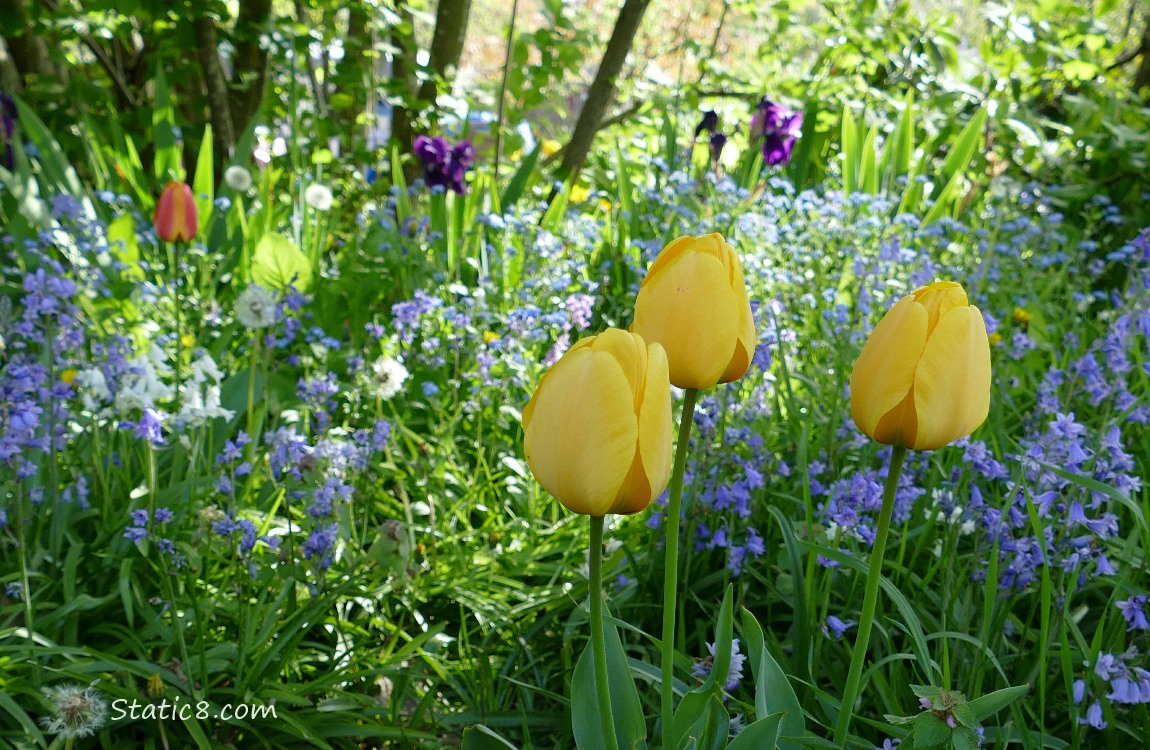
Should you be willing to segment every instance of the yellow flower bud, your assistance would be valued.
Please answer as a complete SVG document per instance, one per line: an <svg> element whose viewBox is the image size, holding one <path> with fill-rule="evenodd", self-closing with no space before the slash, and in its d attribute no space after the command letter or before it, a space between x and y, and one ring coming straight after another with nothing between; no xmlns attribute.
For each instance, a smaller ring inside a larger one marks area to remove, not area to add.
<svg viewBox="0 0 1150 750"><path fill-rule="evenodd" d="M74 368L69 368L62 371L60 377L61 381L68 385L73 385L78 374L78 370Z"/></svg>
<svg viewBox="0 0 1150 750"><path fill-rule="evenodd" d="M601 334L578 341L543 377L523 413L525 457L539 484L573 512L595 516L635 513L642 510L665 489L671 474L672 417L666 353L658 344L647 344L639 335L610 328Z"/></svg>
<svg viewBox="0 0 1150 750"><path fill-rule="evenodd" d="M1023 308L1021 307L1015 307L1012 315L1012 319L1015 324L1022 325L1027 325L1033 319L1033 315Z"/></svg>
<svg viewBox="0 0 1150 750"><path fill-rule="evenodd" d="M542 140L541 147L541 153L544 158L550 157L561 149L561 145L558 140L550 139Z"/></svg>
<svg viewBox="0 0 1150 750"><path fill-rule="evenodd" d="M920 450L936 449L971 434L985 419L989 409L991 373L989 342L982 313L969 303L964 289L955 282L937 282L905 296L888 312L872 332L856 362L851 377L851 410L855 423L862 432L880 442Z"/></svg>
<svg viewBox="0 0 1150 750"><path fill-rule="evenodd" d="M741 378L749 367L758 341L744 281L742 265L734 250L719 233L696 237L681 237L668 244L651 265L638 293L632 330L648 341L661 344L667 352L671 383L680 388L705 389Z"/></svg>
<svg viewBox="0 0 1150 750"><path fill-rule="evenodd" d="M581 203L587 200L591 192L589 188L579 184L576 184L571 187L570 194L570 201L573 203Z"/></svg>

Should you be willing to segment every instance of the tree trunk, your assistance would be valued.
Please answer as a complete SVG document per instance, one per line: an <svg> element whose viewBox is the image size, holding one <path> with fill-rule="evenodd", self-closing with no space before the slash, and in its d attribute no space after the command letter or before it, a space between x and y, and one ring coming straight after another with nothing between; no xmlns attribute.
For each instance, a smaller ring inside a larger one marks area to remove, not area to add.
<svg viewBox="0 0 1150 750"><path fill-rule="evenodd" d="M458 67L463 50L469 18L471 0L439 0L437 7L436 22L429 55L429 67L432 74L422 85L419 92L419 99L434 103L438 93L436 78L450 79L454 69Z"/></svg>
<svg viewBox="0 0 1150 750"><path fill-rule="evenodd" d="M1139 66L1135 74L1133 82L1133 88L1136 93L1142 91L1143 88L1150 86L1150 12L1148 12L1144 19L1144 30L1141 45L1141 58ZM1150 91L1143 99L1150 102Z"/></svg>
<svg viewBox="0 0 1150 750"><path fill-rule="evenodd" d="M234 40L236 51L231 83L230 107L234 133L243 133L256 115L263 100L270 67L270 51L260 45L260 36L269 32L272 16L272 0L240 0L232 36Z"/></svg>
<svg viewBox="0 0 1150 750"><path fill-rule="evenodd" d="M0 27L11 61L19 75L22 85L26 83L30 76L52 75L56 73L51 60L47 43L32 31L27 14L25 0L0 0Z"/></svg>
<svg viewBox="0 0 1150 750"><path fill-rule="evenodd" d="M565 147L563 159L556 176L562 181L579 174L606 111L614 95L617 78L622 69L650 0L626 0L616 22L596 75L588 90L586 99L569 142Z"/></svg>
<svg viewBox="0 0 1150 750"><path fill-rule="evenodd" d="M346 127L354 129L358 115L366 110L368 98L366 94L371 88L374 78L371 74L376 63L376 55L372 47L372 37L368 24L369 16L363 0L355 0L348 5L347 33L344 42L344 57L336 66L332 81L334 88L332 101L335 114Z"/></svg>
<svg viewBox="0 0 1150 750"><path fill-rule="evenodd" d="M401 22L393 27L391 41L393 48L397 50L392 58L392 76L387 85L389 92L395 99L392 116L392 125L391 136L403 154L411 153L414 137L412 123L413 115L409 107L414 97L415 85L414 65L416 56L416 46L411 31L414 21L411 11L406 2L401 1L396 3L396 9L401 18ZM410 183L416 173L416 168L410 161L404 171Z"/></svg>
<svg viewBox="0 0 1150 750"><path fill-rule="evenodd" d="M224 75L218 53L218 46L214 20L210 16L202 15L195 18L194 24L198 55L207 91L213 135L213 158L216 174L220 174L223 166L229 159L235 143L235 133L233 129L232 110L229 102L227 81Z"/></svg>

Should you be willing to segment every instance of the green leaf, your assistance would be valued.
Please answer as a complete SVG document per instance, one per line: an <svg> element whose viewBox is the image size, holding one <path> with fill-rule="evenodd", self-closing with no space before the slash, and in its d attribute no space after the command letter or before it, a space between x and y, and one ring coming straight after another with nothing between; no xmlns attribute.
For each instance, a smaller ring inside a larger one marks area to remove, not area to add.
<svg viewBox="0 0 1150 750"><path fill-rule="evenodd" d="M251 274L253 281L270 289L283 290L291 283L300 291L307 291L310 287L312 279L312 268L307 256L286 237L277 233L267 233L260 239L252 259Z"/></svg>
<svg viewBox="0 0 1150 750"><path fill-rule="evenodd" d="M214 191L215 185L213 157L213 133L209 123L205 128L198 155L194 179L192 186L194 198L197 206L200 232L202 237L204 231L209 224L214 204Z"/></svg>
<svg viewBox="0 0 1150 750"><path fill-rule="evenodd" d="M138 279L143 279L145 275L139 264L140 253L134 217L131 213L124 213L108 224L107 237L111 252L115 258L128 266L123 273L127 276Z"/></svg>
<svg viewBox="0 0 1150 750"><path fill-rule="evenodd" d="M716 632L715 651L710 672L705 682L695 692L707 693L713 690L721 692L729 672L732 654L733 620L732 600L733 584L728 584L719 613Z"/></svg>
<svg viewBox="0 0 1150 750"><path fill-rule="evenodd" d="M746 726L727 747L727 750L773 750L777 745L782 720L785 716L785 712L779 712L762 718Z"/></svg>
<svg viewBox="0 0 1150 750"><path fill-rule="evenodd" d="M516 746L485 725L477 725L464 729L461 750L517 750Z"/></svg>
<svg viewBox="0 0 1150 750"><path fill-rule="evenodd" d="M646 726L640 701L616 627L605 621L604 628L608 677L611 696L611 705L617 738L620 750L629 750L646 747ZM605 750L607 746L602 731L592 646L589 641L576 664L571 683L572 727L578 750Z"/></svg>
<svg viewBox="0 0 1150 750"><path fill-rule="evenodd" d="M879 175L876 165L876 152L875 145L877 137L877 125L873 125L869 130L863 140L860 153L859 191L872 195L877 194Z"/></svg>
<svg viewBox="0 0 1150 750"><path fill-rule="evenodd" d="M743 634L747 643L747 652L755 680L755 696L756 718L762 719L779 712L785 714L781 720L781 732L784 738L801 738L805 733L805 718L800 704L787 676L768 651L761 626L748 610L743 609L741 618ZM802 744L794 739L782 739L777 746L783 750L802 750Z"/></svg>
<svg viewBox="0 0 1150 750"><path fill-rule="evenodd" d="M154 82L155 95L153 101L152 121L153 131L153 144L155 149L154 164L154 176L161 186L168 180L184 180L180 147L176 137L175 126L175 116L165 75L161 66L157 71Z"/></svg>
<svg viewBox="0 0 1150 750"><path fill-rule="evenodd" d="M501 203L505 210L512 208L519 200L529 180L533 173L541 152L542 145L540 144L525 158L508 184L502 196Z"/></svg>
<svg viewBox="0 0 1150 750"><path fill-rule="evenodd" d="M725 746L729 731L730 720L729 715L720 697L716 693L700 694L695 692L696 699L692 702L700 704L698 710L692 709L691 716L697 714L697 718L690 722L686 721L680 722L676 716L676 726L679 739L674 743L674 747L683 750L690 747L696 747L702 750L720 750Z"/></svg>
<svg viewBox="0 0 1150 750"><path fill-rule="evenodd" d="M953 731L951 738L952 746L954 750L977 750L979 747L979 739L976 730L968 727L960 727Z"/></svg>
<svg viewBox="0 0 1150 750"><path fill-rule="evenodd" d="M859 151L857 128L853 118L849 112L844 112L842 118L841 154L843 159L842 170L844 195L850 195L856 192L858 188L858 173Z"/></svg>
<svg viewBox="0 0 1150 750"><path fill-rule="evenodd" d="M975 153L982 136L982 131L988 117L986 107L981 107L962 130L952 147L943 166L940 182L945 184L941 191L933 196L935 202L921 222L924 227L940 218L949 211L951 205L958 197L963 177Z"/></svg>
<svg viewBox="0 0 1150 750"><path fill-rule="evenodd" d="M949 740L952 730L947 724L932 713L926 712L918 715L913 725L913 734L915 746L919 748L928 748L941 745Z"/></svg>
<svg viewBox="0 0 1150 750"><path fill-rule="evenodd" d="M1028 693L1030 689L1029 685L1005 688L969 701L967 705L974 715L977 721L981 722L1024 695Z"/></svg>

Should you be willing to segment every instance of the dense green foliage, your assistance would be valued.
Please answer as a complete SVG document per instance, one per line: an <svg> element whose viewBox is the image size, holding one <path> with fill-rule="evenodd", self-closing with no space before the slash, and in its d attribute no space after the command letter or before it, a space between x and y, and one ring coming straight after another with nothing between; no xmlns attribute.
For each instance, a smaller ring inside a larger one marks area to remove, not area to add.
<svg viewBox="0 0 1150 750"><path fill-rule="evenodd" d="M656 253L678 235L721 232L741 254L760 343L748 375L701 394L686 469L675 680L679 742L665 741L659 716L666 501L606 523L607 649L621 735L648 747L831 747L853 648L889 450L860 435L849 416L849 374L869 331L903 294L939 278L960 281L987 319L994 368L990 418L967 441L909 456L898 488L879 610L848 747L1121 747L1144 741L1150 722L1150 432L1150 107L1150 54L1137 4L1039 1L981 5L977 22L900 2L720 2L686 33L654 2L584 168L553 184L578 101L614 17L554 1L498 30L498 73L466 82L434 41L452 28L422 3L312 3L4 3L2 86L17 96L0 129L0 743L17 747L598 747L590 666L579 661L588 640L588 527L537 486L523 458L521 412L542 374L578 338L630 322L637 288ZM189 244L161 241L152 214L168 180L187 180L199 209L198 238ZM751 120L763 94L804 115L790 158L773 165ZM710 109L726 142L716 155L696 125ZM477 3L470 27L490 21Z"/></svg>

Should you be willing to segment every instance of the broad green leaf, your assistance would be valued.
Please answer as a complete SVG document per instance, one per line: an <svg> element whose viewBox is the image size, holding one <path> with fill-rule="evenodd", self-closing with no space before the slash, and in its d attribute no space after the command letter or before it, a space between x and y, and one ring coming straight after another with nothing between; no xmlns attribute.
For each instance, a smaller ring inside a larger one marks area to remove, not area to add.
<svg viewBox="0 0 1150 750"><path fill-rule="evenodd" d="M727 750L772 750L776 747L780 732L782 719L786 716L785 712L779 712L757 720L744 728L727 747Z"/></svg>
<svg viewBox="0 0 1150 750"><path fill-rule="evenodd" d="M857 128L851 113L843 111L842 120L841 153L843 161L842 165L843 189L844 195L850 195L856 192L858 188L858 177L859 149Z"/></svg>
<svg viewBox="0 0 1150 750"><path fill-rule="evenodd" d="M504 208L509 210L516 204L522 195L526 186L534 171L540 155L542 146L540 144L526 156L510 181L502 196L501 203Z"/></svg>
<svg viewBox="0 0 1150 750"><path fill-rule="evenodd" d="M215 185L213 157L214 139L210 124L205 126L204 136L201 142L192 189L197 206L201 238L209 225L214 204L214 193Z"/></svg>
<svg viewBox="0 0 1150 750"><path fill-rule="evenodd" d="M307 291L310 287L312 279L312 267L306 255L287 238L279 233L267 233L260 239L252 259L251 274L253 281L270 289L284 290L291 284L300 291Z"/></svg>
<svg viewBox="0 0 1150 750"><path fill-rule="evenodd" d="M646 726L640 701L616 627L605 621L604 630L612 713L620 750L633 750L646 747ZM572 727L578 750L605 750L606 746L600 715L592 645L590 640L576 663L571 685Z"/></svg>
<svg viewBox="0 0 1150 750"><path fill-rule="evenodd" d="M746 640L748 659L751 664L755 682L755 697L756 719L763 719L775 713L784 712L781 722L781 733L784 737L777 745L784 750L802 750L803 745L795 739L805 735L805 718L800 704L787 676L767 649L762 629L755 618L748 610L744 609L741 616L743 634Z"/></svg>
<svg viewBox="0 0 1150 750"><path fill-rule="evenodd" d="M967 705L974 715L977 721L981 722L990 717L1014 701L1028 693L1030 689L1030 685L1024 685L1005 688L969 701Z"/></svg>
<svg viewBox="0 0 1150 750"><path fill-rule="evenodd" d="M858 188L861 192L872 195L878 194L879 175L876 165L876 154L877 124L871 127L864 138L860 152L859 184Z"/></svg>
<svg viewBox="0 0 1150 750"><path fill-rule="evenodd" d="M127 276L143 280L145 274L139 265L140 254L135 222L132 214L124 213L108 224L107 233L107 238L112 255L127 266L124 272Z"/></svg>
<svg viewBox="0 0 1150 750"><path fill-rule="evenodd" d="M962 130L954 144L943 166L941 181L946 184L941 191L934 196L934 204L924 217L922 223L924 227L948 213L953 203L957 200L964 175L976 151L977 146L983 135L982 131L988 115L986 107L981 107Z"/></svg>
<svg viewBox="0 0 1150 750"><path fill-rule="evenodd" d="M713 690L721 691L728 675L732 656L733 614L732 601L733 585L729 584L719 611L715 645L715 652L710 672L704 684L695 691L705 693Z"/></svg>
<svg viewBox="0 0 1150 750"><path fill-rule="evenodd" d="M918 715L913 724L913 735L916 748L929 748L941 745L949 740L952 730L947 723L930 712L925 712Z"/></svg>
<svg viewBox="0 0 1150 750"><path fill-rule="evenodd" d="M175 115L166 78L161 67L157 71L154 81L154 95L152 117L154 154L154 173L157 183L161 186L169 180L184 180L182 165L181 150L176 136Z"/></svg>

